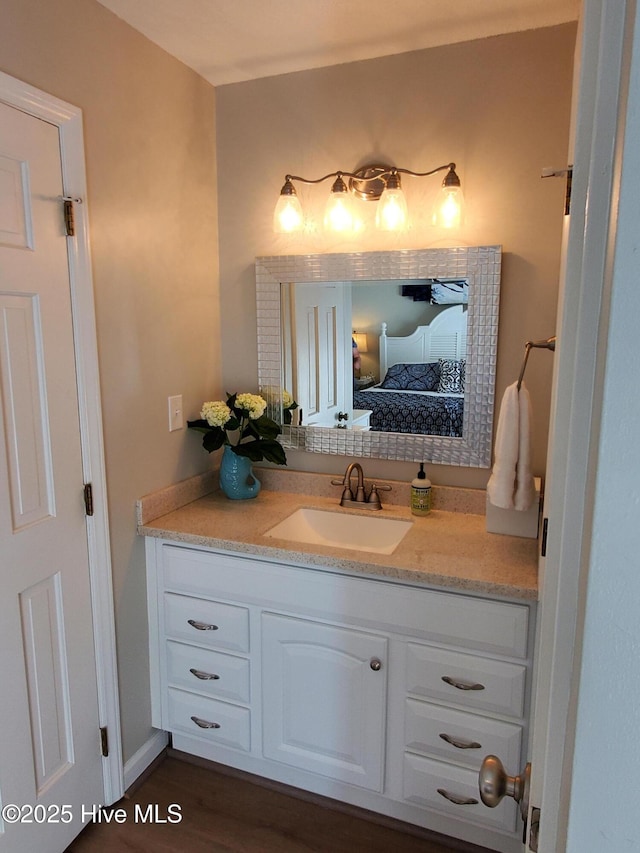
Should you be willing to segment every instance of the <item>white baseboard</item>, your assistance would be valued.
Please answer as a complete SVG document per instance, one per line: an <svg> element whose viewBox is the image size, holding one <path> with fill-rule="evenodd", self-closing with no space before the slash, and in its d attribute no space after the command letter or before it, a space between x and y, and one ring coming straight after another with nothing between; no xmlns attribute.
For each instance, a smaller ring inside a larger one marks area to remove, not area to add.
<svg viewBox="0 0 640 853"><path fill-rule="evenodd" d="M126 792L132 786L139 777L167 746L168 740L168 736L166 732L158 729L136 752L124 765L124 787Z"/></svg>

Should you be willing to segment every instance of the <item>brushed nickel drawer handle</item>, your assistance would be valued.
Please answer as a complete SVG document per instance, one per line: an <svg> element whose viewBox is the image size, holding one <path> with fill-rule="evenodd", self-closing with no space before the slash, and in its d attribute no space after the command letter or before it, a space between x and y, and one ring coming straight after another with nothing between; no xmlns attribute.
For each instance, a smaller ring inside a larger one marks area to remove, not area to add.
<svg viewBox="0 0 640 853"><path fill-rule="evenodd" d="M442 680L446 683L460 690L469 691L478 691L486 689L483 684L468 682L460 680L447 676L443 676Z"/></svg>
<svg viewBox="0 0 640 853"><path fill-rule="evenodd" d="M476 799L471 797L464 797L448 792L446 789L438 788L437 792L446 799L456 805L476 805L480 802Z"/></svg>
<svg viewBox="0 0 640 853"><path fill-rule="evenodd" d="M444 733L440 733L439 737L456 748L461 749L479 749L483 746L480 743L473 741L461 739Z"/></svg>
<svg viewBox="0 0 640 853"><path fill-rule="evenodd" d="M213 631L218 630L218 626L213 624L202 622L197 620L189 619L188 624L194 628L201 631Z"/></svg>
<svg viewBox="0 0 640 853"><path fill-rule="evenodd" d="M201 680L217 680L221 677L219 675L205 672L194 668L190 668L190 672L197 678Z"/></svg>
<svg viewBox="0 0 640 853"><path fill-rule="evenodd" d="M205 729L217 729L221 727L218 723L205 720L196 716L191 716L191 720L199 727Z"/></svg>

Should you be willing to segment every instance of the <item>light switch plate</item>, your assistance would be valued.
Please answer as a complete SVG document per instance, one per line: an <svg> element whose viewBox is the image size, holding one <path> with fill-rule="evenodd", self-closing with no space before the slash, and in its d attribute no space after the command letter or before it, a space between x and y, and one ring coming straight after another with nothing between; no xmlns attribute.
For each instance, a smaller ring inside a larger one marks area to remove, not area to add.
<svg viewBox="0 0 640 853"><path fill-rule="evenodd" d="M184 425L183 416L183 408L182 395L168 397L169 432L182 429Z"/></svg>

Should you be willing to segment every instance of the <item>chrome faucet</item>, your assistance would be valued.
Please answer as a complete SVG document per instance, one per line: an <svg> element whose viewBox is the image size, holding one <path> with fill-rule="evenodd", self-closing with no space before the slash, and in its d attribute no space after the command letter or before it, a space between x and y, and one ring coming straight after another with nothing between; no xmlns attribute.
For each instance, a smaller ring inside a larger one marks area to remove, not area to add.
<svg viewBox="0 0 640 853"><path fill-rule="evenodd" d="M365 490L363 469L360 463L353 462L348 465L343 480L331 480L333 485L339 485L343 486L343 490L340 502L340 506L355 506L361 509L381 510L382 508L378 490L390 491L392 486L386 485L380 485L372 484L368 497ZM357 473L357 484L355 496L351 487L351 479L354 469Z"/></svg>

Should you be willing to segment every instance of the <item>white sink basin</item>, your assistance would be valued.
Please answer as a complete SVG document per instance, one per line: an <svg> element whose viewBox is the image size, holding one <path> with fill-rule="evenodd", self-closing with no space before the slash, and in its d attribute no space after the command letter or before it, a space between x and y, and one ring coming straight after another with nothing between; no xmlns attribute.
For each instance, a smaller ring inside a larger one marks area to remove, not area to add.
<svg viewBox="0 0 640 853"><path fill-rule="evenodd" d="M283 539L301 543L316 544L382 554L391 554L412 526L412 521L390 519L385 517L365 516L307 508L301 508L265 533L267 537Z"/></svg>

